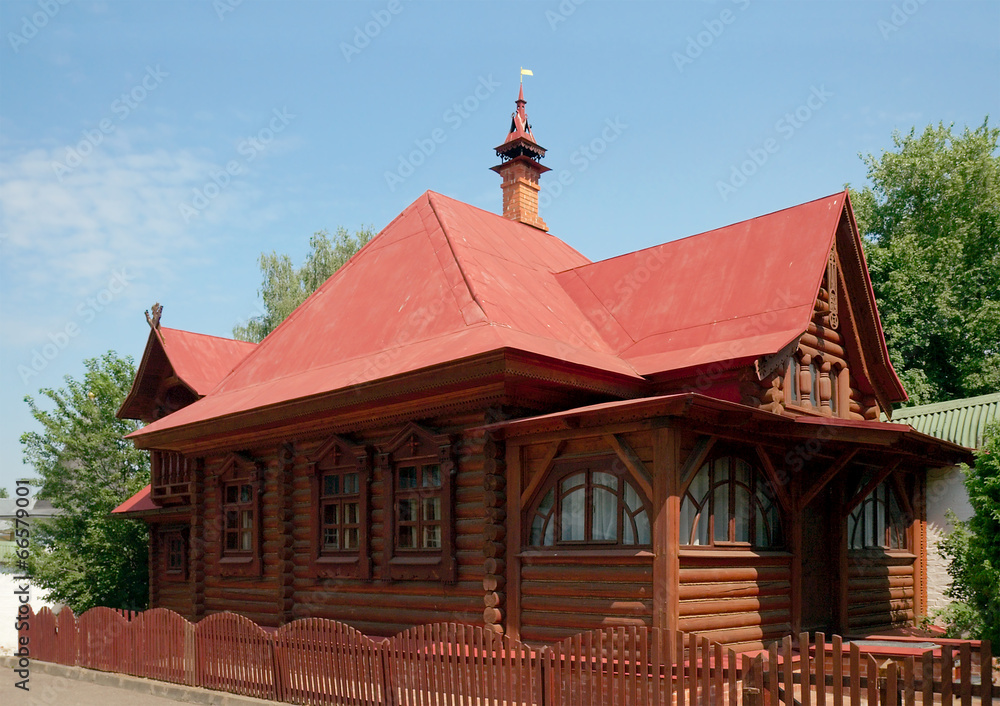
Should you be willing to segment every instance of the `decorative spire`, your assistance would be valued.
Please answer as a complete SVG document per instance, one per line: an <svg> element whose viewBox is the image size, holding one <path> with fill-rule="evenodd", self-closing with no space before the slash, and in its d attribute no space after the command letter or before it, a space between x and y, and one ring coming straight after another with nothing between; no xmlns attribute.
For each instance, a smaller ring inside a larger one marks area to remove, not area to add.
<svg viewBox="0 0 1000 706"><path fill-rule="evenodd" d="M503 216L547 231L547 226L538 214L538 180L540 175L550 169L538 163L547 151L536 142L526 114L522 81L516 103L516 109L511 117L510 129L504 143L494 149L501 160L501 164L490 168L503 177L502 187L503 195Z"/></svg>

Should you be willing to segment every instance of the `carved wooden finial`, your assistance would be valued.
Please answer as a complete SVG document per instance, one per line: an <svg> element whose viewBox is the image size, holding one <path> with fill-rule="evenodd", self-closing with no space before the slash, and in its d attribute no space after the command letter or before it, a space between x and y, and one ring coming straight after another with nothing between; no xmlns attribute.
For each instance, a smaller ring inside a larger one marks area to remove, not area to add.
<svg viewBox="0 0 1000 706"><path fill-rule="evenodd" d="M157 302L151 307L152 315L150 314L150 310L146 310L145 313L146 319L151 329L159 331L160 325L160 321L163 307Z"/></svg>

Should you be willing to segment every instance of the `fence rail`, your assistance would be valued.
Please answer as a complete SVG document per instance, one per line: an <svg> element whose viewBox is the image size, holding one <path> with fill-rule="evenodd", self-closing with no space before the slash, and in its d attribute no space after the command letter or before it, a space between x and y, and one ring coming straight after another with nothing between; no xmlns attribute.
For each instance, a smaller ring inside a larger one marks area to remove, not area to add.
<svg viewBox="0 0 1000 706"><path fill-rule="evenodd" d="M56 616L46 607L36 614L30 610L18 637L27 639L31 658L301 704L402 706L432 704L583 706L610 704L629 706L813 706L870 706L991 705L1000 692L992 683L992 655L989 642L884 637L853 640L804 633L770 645L766 651L739 654L699 635L655 629L623 627L584 632L550 646L531 646L473 625L439 623L415 627L379 642L340 622L317 618L299 619L275 631L263 629L244 617L230 613L213 614L195 625L166 608L127 614L106 608L94 608L77 617L66 607Z"/></svg>

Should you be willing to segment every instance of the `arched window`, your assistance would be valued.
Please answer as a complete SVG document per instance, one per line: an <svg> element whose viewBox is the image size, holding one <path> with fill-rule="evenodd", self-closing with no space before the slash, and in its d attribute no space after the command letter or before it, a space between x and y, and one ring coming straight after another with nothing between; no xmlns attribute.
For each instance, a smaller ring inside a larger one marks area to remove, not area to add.
<svg viewBox="0 0 1000 706"><path fill-rule="evenodd" d="M647 505L613 457L605 457L561 464L553 474L555 481L541 496L530 516L529 546L581 545L593 544L627 546L651 546L651 529Z"/></svg>
<svg viewBox="0 0 1000 706"><path fill-rule="evenodd" d="M681 544L701 546L744 546L760 548L776 548L782 545L780 514L774 494L760 472L743 459L732 456L723 456L705 463L691 481L681 505Z"/></svg>
<svg viewBox="0 0 1000 706"><path fill-rule="evenodd" d="M848 540L851 549L881 548L894 549L905 549L907 545L907 520L898 503L895 492L886 481L875 488L850 515L848 525Z"/></svg>

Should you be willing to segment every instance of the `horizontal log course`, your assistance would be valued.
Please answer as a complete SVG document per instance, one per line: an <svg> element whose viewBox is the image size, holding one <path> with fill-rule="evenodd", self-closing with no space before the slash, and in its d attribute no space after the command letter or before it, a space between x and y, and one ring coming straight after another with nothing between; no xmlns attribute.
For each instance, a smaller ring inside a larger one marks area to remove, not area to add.
<svg viewBox="0 0 1000 706"><path fill-rule="evenodd" d="M572 597L565 597L539 596L523 594L521 598L521 608L525 611L552 613L586 614L622 616L651 617L652 613L652 600L640 601L628 601L613 599L607 599Z"/></svg>
<svg viewBox="0 0 1000 706"><path fill-rule="evenodd" d="M787 566L777 567L689 568L683 568L683 562L680 572L680 585L691 584L722 583L729 584L751 582L755 583L781 581L790 581L790 570Z"/></svg>
<svg viewBox="0 0 1000 706"><path fill-rule="evenodd" d="M652 583L599 582L595 581L589 582L535 581L521 580L522 595L558 597L572 597L614 599L629 601L638 601L651 599L652 594Z"/></svg>
<svg viewBox="0 0 1000 706"><path fill-rule="evenodd" d="M893 591L908 591L912 592L914 584L914 580L912 576L894 576L886 578L869 578L863 579L857 578L849 580L849 589L852 595L852 601L855 594L860 597L868 593L879 593Z"/></svg>
<svg viewBox="0 0 1000 706"><path fill-rule="evenodd" d="M580 567L559 565L555 566L525 565L522 568L522 581L540 581L587 582L595 584L602 583L640 583L652 586L652 568L627 566Z"/></svg>
<svg viewBox="0 0 1000 706"><path fill-rule="evenodd" d="M483 586L485 591L493 591L502 590L506 584L506 579L503 575L491 574L487 574L483 580Z"/></svg>
<svg viewBox="0 0 1000 706"><path fill-rule="evenodd" d="M734 628L784 623L789 623L789 610L775 610L769 611L692 616L682 616L678 621L678 629L687 632L702 632Z"/></svg>
<svg viewBox="0 0 1000 706"><path fill-rule="evenodd" d="M499 507L491 507L485 509L485 520L487 523L498 524L503 524L505 521L507 516L505 508Z"/></svg>
<svg viewBox="0 0 1000 706"><path fill-rule="evenodd" d="M492 574L501 575L505 573L506 569L506 565L503 559L495 557L485 559L484 568L486 574Z"/></svg>
<svg viewBox="0 0 1000 706"><path fill-rule="evenodd" d="M849 625L852 630L869 630L877 627L894 626L912 622L914 619L914 614L912 610L908 610L890 615L885 612L853 616L849 617Z"/></svg>
<svg viewBox="0 0 1000 706"><path fill-rule="evenodd" d="M831 354L836 357L839 362L846 363L846 352L842 346L831 340L818 338L815 334L807 332L802 334L800 341L800 347L803 351L812 355L822 355L825 361Z"/></svg>
<svg viewBox="0 0 1000 706"><path fill-rule="evenodd" d="M502 592L491 591L484 594L484 605L489 608L497 608L502 607L505 603L506 597Z"/></svg>
<svg viewBox="0 0 1000 706"><path fill-rule="evenodd" d="M705 637L714 642L719 642L730 647L740 650L760 649L767 643L779 640L791 632L790 623L780 623L738 628L704 631L699 633L699 637Z"/></svg>
<svg viewBox="0 0 1000 706"><path fill-rule="evenodd" d="M787 595L790 591L790 581L780 581L729 582L721 583L683 583L679 586L678 591L680 600L706 599L713 598L741 598L758 596L781 595Z"/></svg>
<svg viewBox="0 0 1000 706"><path fill-rule="evenodd" d="M912 612L913 605L911 600L897 600L870 602L865 602L851 603L848 610L848 615L852 617L857 616L864 616L876 614L880 614L904 612Z"/></svg>
<svg viewBox="0 0 1000 706"><path fill-rule="evenodd" d="M494 607L486 607L483 612L483 619L486 624L500 624L503 620L503 613L501 609Z"/></svg>
<svg viewBox="0 0 1000 706"><path fill-rule="evenodd" d="M599 613L576 613L537 611L522 609L522 635L530 628L558 628L571 629L573 634L590 630L622 626L651 627L651 617L631 617L607 615Z"/></svg>
<svg viewBox="0 0 1000 706"><path fill-rule="evenodd" d="M791 604L791 595L780 595L755 598L697 601L680 601L680 615L685 617L690 616L699 616L732 613L740 613L754 611L789 609Z"/></svg>
<svg viewBox="0 0 1000 706"><path fill-rule="evenodd" d="M504 525L494 524L486 524L484 531L484 537L487 542L502 542L506 537L506 528Z"/></svg>
<svg viewBox="0 0 1000 706"><path fill-rule="evenodd" d="M506 487L506 478L501 475L487 475L484 480L484 487L486 491L503 491Z"/></svg>

